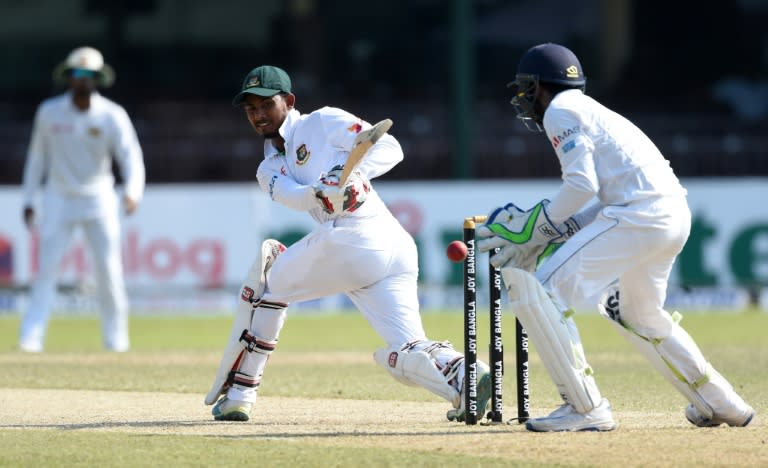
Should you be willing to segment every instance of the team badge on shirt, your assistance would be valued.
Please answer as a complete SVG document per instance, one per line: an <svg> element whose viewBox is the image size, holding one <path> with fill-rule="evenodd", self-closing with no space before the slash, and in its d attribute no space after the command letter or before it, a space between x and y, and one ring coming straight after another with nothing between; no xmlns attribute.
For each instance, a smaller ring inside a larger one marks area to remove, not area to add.
<svg viewBox="0 0 768 468"><path fill-rule="evenodd" d="M361 129L362 131L362 127L361 123L357 122L358 123L355 123L348 128L348 132L349 131L353 133L360 133Z"/></svg>
<svg viewBox="0 0 768 468"><path fill-rule="evenodd" d="M97 127L90 127L88 130L88 134L93 137L99 137L101 134L101 130Z"/></svg>
<svg viewBox="0 0 768 468"><path fill-rule="evenodd" d="M307 148L305 144L302 144L296 151L296 157L297 157L296 161L297 165L302 165L306 163L311 155L311 152Z"/></svg>

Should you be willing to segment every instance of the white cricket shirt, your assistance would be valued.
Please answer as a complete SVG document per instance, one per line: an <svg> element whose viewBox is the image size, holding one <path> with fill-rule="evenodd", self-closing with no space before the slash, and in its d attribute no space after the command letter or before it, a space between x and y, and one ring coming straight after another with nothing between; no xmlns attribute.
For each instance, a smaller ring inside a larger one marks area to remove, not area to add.
<svg viewBox="0 0 768 468"><path fill-rule="evenodd" d="M545 112L543 126L560 162L563 184L546 209L553 223L562 222L575 213L596 195L602 205L626 205L635 201L664 196L684 196L686 192L673 172L668 162L655 145L642 131L624 117L602 105L579 90L567 90L556 95Z"/></svg>
<svg viewBox="0 0 768 468"><path fill-rule="evenodd" d="M113 156L118 163L125 185L125 194L138 202L142 198L145 182L145 173L142 151L134 128L123 107L97 93L93 93L89 109L82 111L74 106L70 92L44 100L37 109L28 153L23 175L23 196L25 204L31 205L36 190L46 174L48 187L61 195L76 196L94 196L113 190L114 184L111 162Z"/></svg>
<svg viewBox="0 0 768 468"><path fill-rule="evenodd" d="M307 211L319 224L338 217L324 212L316 200L312 185L318 181L322 173L329 172L335 165L343 165L358 133L372 125L345 111L331 107L324 107L309 114L302 114L296 109L290 110L279 130L285 141L285 152L281 154L268 138L264 143L264 158L257 169L257 178L260 186L273 200L300 211ZM390 135L383 135L369 151L357 169L370 180L387 172L403 159L403 152L397 140ZM386 207L372 187L364 204L353 212L343 214L345 218L365 218L389 213Z"/></svg>

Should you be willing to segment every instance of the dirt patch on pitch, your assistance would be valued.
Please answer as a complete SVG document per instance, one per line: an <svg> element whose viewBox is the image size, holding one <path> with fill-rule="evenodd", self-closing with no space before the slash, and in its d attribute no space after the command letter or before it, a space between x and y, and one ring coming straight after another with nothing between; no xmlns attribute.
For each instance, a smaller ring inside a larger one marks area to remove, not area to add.
<svg viewBox="0 0 768 468"><path fill-rule="evenodd" d="M252 420L246 423L215 422L210 415L210 407L203 404L203 395L162 393L66 390L12 389L0 389L0 428L107 430L153 434L169 433L213 436L306 437L319 437L333 435L388 432L395 433L419 433L440 426L463 428L463 425L442 423L448 404L422 402L407 402L261 397L255 406Z"/></svg>
<svg viewBox="0 0 768 468"><path fill-rule="evenodd" d="M216 368L220 362L221 352L143 352L133 351L129 353L56 353L22 354L14 353L0 354L0 364L16 363L23 359L24 362L35 364L43 363L47 365L64 364L98 364L102 365L135 364L143 365L157 363L165 365L185 365L192 361L199 365L204 365ZM275 354L271 362L278 362L288 364L370 364L374 362L372 354L357 352L329 352L317 353L288 351Z"/></svg>
<svg viewBox="0 0 768 468"><path fill-rule="evenodd" d="M744 464L751 465L766 452L765 427L761 423L742 429L696 429L687 424L679 414L616 412L621 428L612 433L546 434L528 433L521 425L473 426L448 422L444 417L446 405L441 403L262 397L254 408L253 419L246 423L217 422L212 420L209 407L202 404L203 394L60 390L0 389L0 430L87 431L103 431L158 435L180 435L265 440L300 441L314 445L356 447L383 447L395 450L419 450L446 453L461 453L527 463L563 463L566 459L577 465L621 466L699 464L742 464L745 445L757 449ZM694 451L685 451L685 460L675 458L681 447L699 447ZM545 408L534 408L534 414L545 413Z"/></svg>

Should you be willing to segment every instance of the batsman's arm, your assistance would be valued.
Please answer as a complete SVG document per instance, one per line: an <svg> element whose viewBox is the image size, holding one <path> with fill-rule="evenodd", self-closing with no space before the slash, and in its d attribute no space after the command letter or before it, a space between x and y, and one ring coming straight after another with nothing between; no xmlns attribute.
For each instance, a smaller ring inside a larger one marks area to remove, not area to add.
<svg viewBox="0 0 768 468"><path fill-rule="evenodd" d="M394 123L389 119L385 119L364 130L358 132L354 139L352 147L348 154L340 179L340 185L345 185L353 171L359 171L358 167L369 153L372 148L386 133Z"/></svg>
<svg viewBox="0 0 768 468"><path fill-rule="evenodd" d="M403 159L403 153L398 142L386 133L392 125L391 119L385 119L373 125L340 108L326 107L320 112L311 114L319 118L324 132L330 145L339 150L348 153L340 180L343 186L353 169L359 172L369 180L387 172Z"/></svg>
<svg viewBox="0 0 768 468"><path fill-rule="evenodd" d="M404 159L404 154L401 146L397 140L389 134L385 134L372 146L356 169L369 180L385 174Z"/></svg>
<svg viewBox="0 0 768 468"><path fill-rule="evenodd" d="M257 169L257 179L262 190L269 194L271 199L293 209L300 211L308 211L317 207L315 192L312 186L300 184L288 175L283 174L280 167L283 167L284 156L276 156L263 160Z"/></svg>

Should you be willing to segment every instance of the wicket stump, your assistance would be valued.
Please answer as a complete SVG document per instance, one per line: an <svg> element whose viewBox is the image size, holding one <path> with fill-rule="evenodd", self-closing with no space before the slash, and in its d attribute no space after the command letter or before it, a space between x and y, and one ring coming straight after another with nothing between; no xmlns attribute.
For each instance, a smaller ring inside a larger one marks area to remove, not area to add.
<svg viewBox="0 0 768 468"><path fill-rule="evenodd" d="M477 262L475 236L476 224L485 222L486 216L475 216L465 218L463 226L463 239L467 247L468 253L464 263L464 304L463 319L464 323L465 391L465 424L475 425L484 415L478 414L477 388L477 363L478 343L477 320ZM501 296L502 280L500 270L489 263L490 340L489 347L489 364L492 377L491 406L486 418L492 423L501 423L503 415L503 385L504 361L502 335L502 317ZM516 318L516 332L515 336L516 352L517 400L518 413L517 422L522 423L528 420L530 403L529 382L528 337L520 322Z"/></svg>

